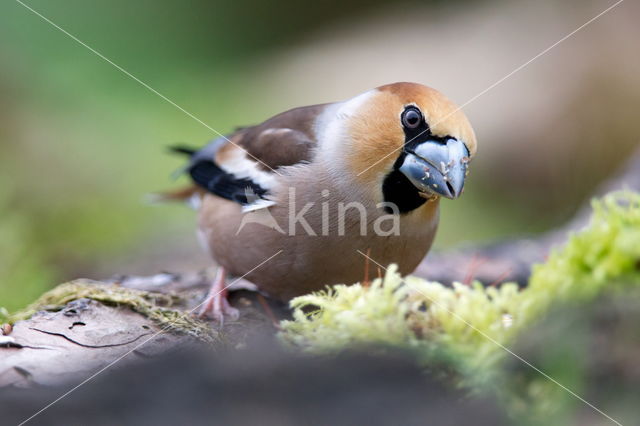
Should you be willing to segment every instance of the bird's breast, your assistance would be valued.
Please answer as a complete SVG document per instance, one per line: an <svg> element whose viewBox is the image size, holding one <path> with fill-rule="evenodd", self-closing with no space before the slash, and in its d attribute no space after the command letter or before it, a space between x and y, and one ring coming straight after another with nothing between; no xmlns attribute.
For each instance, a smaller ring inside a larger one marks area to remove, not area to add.
<svg viewBox="0 0 640 426"><path fill-rule="evenodd" d="M205 236L213 258L236 276L248 274L247 278L269 294L285 300L295 296L322 289L327 285L341 283L350 284L363 280L366 255L370 256L371 277L376 275L377 263L385 267L392 263L398 264L401 272L407 274L412 272L428 252L434 238L438 220L438 201L429 202L406 214L389 213L374 201L358 194L357 189L347 192L298 181L296 185L283 186L277 194L276 203L270 207L243 214L238 204L212 196L207 196L200 211L200 232ZM277 253L276 257L254 270L256 266Z"/></svg>

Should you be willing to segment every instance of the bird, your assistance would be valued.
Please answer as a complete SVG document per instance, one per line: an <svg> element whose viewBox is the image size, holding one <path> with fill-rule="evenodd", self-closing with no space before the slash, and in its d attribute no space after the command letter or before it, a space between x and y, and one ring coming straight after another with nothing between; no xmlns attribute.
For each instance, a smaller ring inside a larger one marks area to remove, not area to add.
<svg viewBox="0 0 640 426"><path fill-rule="evenodd" d="M219 267L199 315L223 321L225 317L238 319L238 311L228 303L227 281L232 277L252 284L269 297L283 301L337 284L352 284L361 280L364 254L379 265L395 263L402 274L412 273L430 249L438 227L440 198L457 199L463 192L470 162L477 153L476 135L463 111L436 89L418 83L398 82L377 87L343 101L294 108L274 116L259 124L242 128L213 140L200 149L178 146L171 149L190 158L183 170L192 179L189 187L168 194L167 198L189 200L197 211L197 234L204 248Z"/></svg>

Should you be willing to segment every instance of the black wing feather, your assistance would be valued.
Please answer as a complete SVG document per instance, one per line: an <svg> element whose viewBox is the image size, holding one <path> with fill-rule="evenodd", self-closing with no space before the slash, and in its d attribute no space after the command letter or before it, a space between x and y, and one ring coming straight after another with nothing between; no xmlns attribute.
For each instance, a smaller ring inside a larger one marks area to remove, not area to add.
<svg viewBox="0 0 640 426"><path fill-rule="evenodd" d="M211 193L226 199L245 205L256 200L248 199L247 195L254 194L256 198L262 198L267 192L264 188L247 178L239 178L225 171L214 162L210 160L201 160L196 162L189 167L188 171L194 183Z"/></svg>
<svg viewBox="0 0 640 426"><path fill-rule="evenodd" d="M212 141L200 149L195 149L191 147L180 145L169 147L172 152L190 156L190 162L183 170L189 174L196 185L217 196L245 205L249 204L266 195L268 191L248 178L239 178L224 170L212 160L216 152L228 139L223 136Z"/></svg>

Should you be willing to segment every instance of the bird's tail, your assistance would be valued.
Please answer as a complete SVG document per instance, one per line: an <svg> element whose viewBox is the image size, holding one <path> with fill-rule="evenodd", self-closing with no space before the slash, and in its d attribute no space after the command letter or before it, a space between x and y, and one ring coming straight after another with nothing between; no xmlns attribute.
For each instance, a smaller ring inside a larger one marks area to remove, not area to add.
<svg viewBox="0 0 640 426"><path fill-rule="evenodd" d="M203 190L195 185L190 186L174 190L147 194L145 197L145 201L151 204L154 204L166 202L185 202L197 208L197 203L202 198Z"/></svg>
<svg viewBox="0 0 640 426"><path fill-rule="evenodd" d="M194 148L182 145L172 145L174 146L169 146L168 148L171 153L174 153L186 155L190 157L194 155L194 154L199 150Z"/></svg>
<svg viewBox="0 0 640 426"><path fill-rule="evenodd" d="M189 186L173 190L147 194L144 200L152 204L175 201L189 202L197 198L202 194L202 190L195 185L189 185ZM174 145L168 147L169 152L184 155L191 157L198 152L198 149L183 145ZM176 179L188 170L190 166L188 163L187 165L179 169L172 173L172 177Z"/></svg>

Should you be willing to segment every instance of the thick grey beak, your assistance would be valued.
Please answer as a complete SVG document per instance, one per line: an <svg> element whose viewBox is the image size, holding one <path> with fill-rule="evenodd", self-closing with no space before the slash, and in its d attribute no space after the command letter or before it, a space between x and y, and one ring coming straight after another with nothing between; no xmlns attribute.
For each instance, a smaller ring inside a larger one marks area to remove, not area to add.
<svg viewBox="0 0 640 426"><path fill-rule="evenodd" d="M406 157L399 169L420 191L445 197L451 199L459 197L463 189L469 160L469 151L462 141L451 138L444 143L430 140L425 141L414 147L411 151L407 150Z"/></svg>

